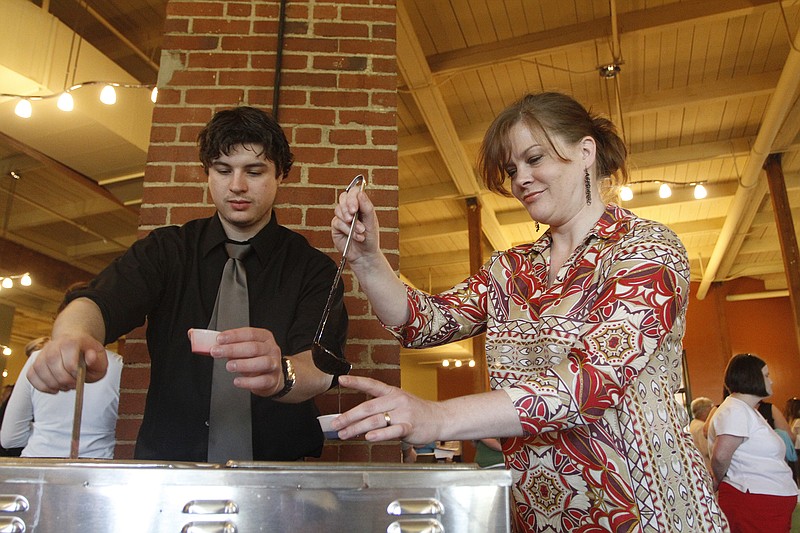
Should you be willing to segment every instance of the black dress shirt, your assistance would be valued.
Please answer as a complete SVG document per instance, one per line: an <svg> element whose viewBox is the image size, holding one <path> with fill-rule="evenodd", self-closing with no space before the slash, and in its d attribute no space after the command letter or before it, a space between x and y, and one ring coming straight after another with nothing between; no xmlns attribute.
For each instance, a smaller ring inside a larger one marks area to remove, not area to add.
<svg viewBox="0 0 800 533"><path fill-rule="evenodd" d="M187 334L188 328L207 328L227 255L224 246L226 235L217 215L192 221L181 227L171 226L156 229L135 244L97 276L88 289L71 294L69 298L88 297L99 306L106 326L106 344L147 322L147 343L151 361L150 383L142 422L135 449L136 459L203 462L207 460L208 428L213 360L209 356L192 354ZM310 349L336 270L336 265L329 257L309 245L304 237L278 224L274 211L270 223L250 240L254 252L246 257L251 326L270 329L283 354L289 356ZM316 419L318 412L312 399L298 404L281 403L251 394L254 460L294 460L307 456L320 456L324 437ZM342 357L346 338L347 314L343 304L343 286L341 282L322 343Z"/></svg>

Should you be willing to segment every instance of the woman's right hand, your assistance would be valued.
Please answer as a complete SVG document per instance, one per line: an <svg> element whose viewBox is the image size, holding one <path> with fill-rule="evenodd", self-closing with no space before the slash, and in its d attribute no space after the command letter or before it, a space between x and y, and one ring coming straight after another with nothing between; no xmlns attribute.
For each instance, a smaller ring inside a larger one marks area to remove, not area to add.
<svg viewBox="0 0 800 533"><path fill-rule="evenodd" d="M351 222L357 216L347 258L351 269L358 279L361 291L365 293L373 307L373 311L385 325L402 325L408 320L408 312L406 287L398 278L388 261L381 251L379 235L380 230L375 207L366 193L355 188L341 194L331 224L332 237L335 246L341 253L344 249Z"/></svg>
<svg viewBox="0 0 800 533"><path fill-rule="evenodd" d="M357 217L348 253L347 259L353 267L357 267L360 262L366 258L381 256L379 234L379 225L374 206L367 194L356 187L340 194L339 201L335 209L335 215L331 223L332 236L335 247L341 252L343 251L353 218Z"/></svg>

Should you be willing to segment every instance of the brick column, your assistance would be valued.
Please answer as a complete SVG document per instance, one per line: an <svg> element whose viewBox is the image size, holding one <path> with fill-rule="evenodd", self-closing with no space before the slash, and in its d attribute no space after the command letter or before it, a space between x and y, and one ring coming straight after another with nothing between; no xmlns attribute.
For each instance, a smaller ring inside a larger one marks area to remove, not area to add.
<svg viewBox="0 0 800 533"><path fill-rule="evenodd" d="M276 207L279 223L299 232L338 263L340 256L332 246L329 226L337 196L358 172L368 177L370 196L381 211L382 245L396 269L399 257L398 225L395 26L395 1L288 1L278 116L297 159L288 180L280 186ZM272 110L279 22L279 2L191 1L171 0L168 5L157 102L154 112L140 220L140 235L163 225L178 224L214 213L195 144L198 132L217 110L244 104ZM380 327L352 274L346 270L344 277L350 322L347 358L355 364L354 372L399 386L399 347ZM149 361L142 329L131 333L127 338L118 428L117 459L131 458L143 410L149 375ZM356 441L345 443L326 443L323 461L400 461L398 443L372 445ZM317 400L323 413L337 411L339 398L333 390ZM344 391L341 400L343 410L363 400L364 396Z"/></svg>

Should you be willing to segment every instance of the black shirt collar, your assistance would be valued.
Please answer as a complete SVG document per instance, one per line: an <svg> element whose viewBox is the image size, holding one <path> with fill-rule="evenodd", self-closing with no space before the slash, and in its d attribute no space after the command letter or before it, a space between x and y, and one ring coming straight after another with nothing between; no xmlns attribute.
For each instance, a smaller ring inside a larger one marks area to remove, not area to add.
<svg viewBox="0 0 800 533"><path fill-rule="evenodd" d="M255 253L261 263L265 264L270 253L277 246L280 232L276 214L273 210L269 221L266 226L248 241L252 246ZM229 240L224 230L218 214L214 214L211 218L204 234L201 240L201 248L202 256L205 257L213 250L222 245Z"/></svg>

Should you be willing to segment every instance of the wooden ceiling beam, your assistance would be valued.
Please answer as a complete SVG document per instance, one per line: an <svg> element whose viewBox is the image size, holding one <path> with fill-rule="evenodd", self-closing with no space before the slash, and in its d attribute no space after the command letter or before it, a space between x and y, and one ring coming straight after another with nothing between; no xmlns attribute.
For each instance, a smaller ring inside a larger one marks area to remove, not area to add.
<svg viewBox="0 0 800 533"><path fill-rule="evenodd" d="M397 56L398 70L412 92L412 96L450 176L462 196L467 197L474 196L479 197L480 187L471 163L460 141L441 92L434 82L431 72L403 2L399 1L397 5ZM491 209L484 209L482 213L482 229L492 246L498 249L507 249L510 245Z"/></svg>
<svg viewBox="0 0 800 533"><path fill-rule="evenodd" d="M429 56L427 61L434 76L451 76L459 72L495 65L543 54L549 54L565 48L593 44L595 40L609 38L611 34L611 16L595 18L591 24L582 23L493 42ZM619 34L649 33L681 25L692 25L713 20L743 16L770 9L777 9L774 0L692 0L618 14Z"/></svg>
<svg viewBox="0 0 800 533"><path fill-rule="evenodd" d="M764 94L770 94L775 89L780 71L739 76L723 81L712 81L692 85L679 89L671 89L641 94L623 96L623 116L628 117L649 113L656 113L679 107L708 105L715 102L732 98L746 98ZM436 150L429 133L402 136L398 141L399 156L402 157L430 152ZM458 136L464 145L468 145L480 143L488 127L487 123L477 123L458 129ZM790 138L785 144L793 143L797 133Z"/></svg>

